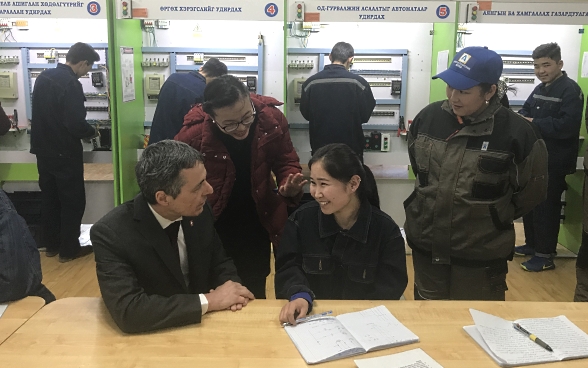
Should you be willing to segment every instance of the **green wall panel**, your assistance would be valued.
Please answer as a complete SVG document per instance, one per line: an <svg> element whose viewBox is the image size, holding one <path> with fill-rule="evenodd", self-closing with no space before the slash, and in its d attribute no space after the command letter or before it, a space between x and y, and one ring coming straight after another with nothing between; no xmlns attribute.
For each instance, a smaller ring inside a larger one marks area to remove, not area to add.
<svg viewBox="0 0 588 368"><path fill-rule="evenodd" d="M457 23L435 23L434 26L433 45L431 67L431 76L436 75L438 51L449 50L449 61L452 60L456 52ZM446 84L442 80L439 79L435 80L431 80L430 89L430 102L440 101L446 99L446 92L445 94Z"/></svg>
<svg viewBox="0 0 588 368"><path fill-rule="evenodd" d="M143 146L144 123L144 109L143 76L141 65L142 57L142 36L140 20L122 20L116 19L114 2L108 2L109 30L109 41L110 61L109 66L111 89L111 106L113 125L113 156L115 187L115 201L119 204L133 198L139 191L135 178L134 169L137 159L137 150ZM120 47L132 47L134 51L134 63L135 101L122 102L122 80Z"/></svg>
<svg viewBox="0 0 588 368"><path fill-rule="evenodd" d="M565 220L560 228L559 239L559 243L572 251L577 253L581 244L582 226L583 208L582 191L584 179L584 174L581 169L573 175L569 175L566 179L568 184L568 189L566 192ZM580 48L580 68L582 64L582 60L584 52L588 52L588 26L584 25L585 32L582 36ZM580 69L578 76L577 80L585 95L588 94L588 78L582 78ZM582 123L582 127L580 133L581 136L588 137L585 117ZM584 153L587 148L587 141L585 138L578 154L582 158Z"/></svg>
<svg viewBox="0 0 588 368"><path fill-rule="evenodd" d="M12 164L0 164L0 182L7 181L38 181L38 173L36 163L14 163Z"/></svg>

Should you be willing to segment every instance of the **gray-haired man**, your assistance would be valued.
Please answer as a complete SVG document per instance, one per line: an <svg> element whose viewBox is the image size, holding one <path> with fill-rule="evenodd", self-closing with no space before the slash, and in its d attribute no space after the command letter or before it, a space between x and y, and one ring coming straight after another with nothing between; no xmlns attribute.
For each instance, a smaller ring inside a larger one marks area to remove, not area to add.
<svg viewBox="0 0 588 368"><path fill-rule="evenodd" d="M132 200L117 207L95 224L91 231L91 239L94 246L98 281L105 304L117 325L125 332L140 332L201 322L202 315L209 311L228 309L239 310L254 298L253 294L241 284L232 260L226 256L221 242L214 228L211 209L206 203L206 196L212 193L212 188L206 180L206 172L201 154L185 143L165 139L146 148L135 169L137 179L141 193Z"/></svg>

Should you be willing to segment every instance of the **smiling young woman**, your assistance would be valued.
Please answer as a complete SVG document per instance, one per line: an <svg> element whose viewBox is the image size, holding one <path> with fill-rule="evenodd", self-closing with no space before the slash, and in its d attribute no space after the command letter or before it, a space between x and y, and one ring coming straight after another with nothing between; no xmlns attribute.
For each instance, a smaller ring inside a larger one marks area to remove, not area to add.
<svg viewBox="0 0 588 368"><path fill-rule="evenodd" d="M404 242L399 227L388 215L379 209L379 199L375 180L370 170L362 164L358 155L346 144L329 144L317 150L309 162L310 174L310 192L316 201L303 205L290 218L286 224L281 245L276 251L276 266L275 285L277 298L286 298L290 301L281 310L280 321L294 323L295 318L302 318L311 310L314 299L400 299L408 283Z"/></svg>

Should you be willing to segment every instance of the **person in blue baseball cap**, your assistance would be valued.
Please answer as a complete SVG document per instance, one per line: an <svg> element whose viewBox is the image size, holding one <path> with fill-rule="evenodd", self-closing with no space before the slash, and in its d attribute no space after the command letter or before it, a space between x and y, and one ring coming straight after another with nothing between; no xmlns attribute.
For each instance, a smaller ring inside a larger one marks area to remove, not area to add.
<svg viewBox="0 0 588 368"><path fill-rule="evenodd" d="M405 229L408 245L413 249L414 299L505 300L507 261L512 259L515 243L513 220L528 212L545 198L547 185L547 149L537 130L525 119L499 103L507 89L499 81L503 67L502 59L497 53L484 47L467 47L458 52L448 69L434 77L445 81L447 99L430 104L418 113L410 127L408 135L409 153L412 169L416 177L414 190L404 203L406 215Z"/></svg>

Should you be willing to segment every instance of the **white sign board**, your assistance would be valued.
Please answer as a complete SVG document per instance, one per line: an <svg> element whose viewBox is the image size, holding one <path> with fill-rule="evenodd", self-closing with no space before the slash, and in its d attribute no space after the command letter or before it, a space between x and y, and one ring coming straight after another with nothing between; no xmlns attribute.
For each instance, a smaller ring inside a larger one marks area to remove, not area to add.
<svg viewBox="0 0 588 368"><path fill-rule="evenodd" d="M122 95L123 102L127 102L135 100L135 82L134 59L134 55L133 48L127 47L120 47L120 52L121 56L120 60L121 66L122 88L123 96Z"/></svg>
<svg viewBox="0 0 588 368"><path fill-rule="evenodd" d="M132 4L133 10L142 9L146 9L146 14L145 18L153 19L174 20L234 20L257 21L283 21L284 17L283 5L283 1L269 0L271 1L261 0L250 1L234 0L217 0L213 1L191 0L133 0Z"/></svg>
<svg viewBox="0 0 588 368"><path fill-rule="evenodd" d="M0 18L70 18L83 19L87 18L96 19L106 19L106 0L93 0L88 2L72 1L0 1Z"/></svg>
<svg viewBox="0 0 588 368"><path fill-rule="evenodd" d="M588 24L588 4L584 3L567 3L563 2L543 3L502 3L492 2L491 10L486 10L476 9L476 19L472 21L472 16L473 8L478 6L477 2L469 2L465 3L460 3L460 22L467 23L467 22L513 24L549 24L572 25L579 25Z"/></svg>
<svg viewBox="0 0 588 368"><path fill-rule="evenodd" d="M315 22L398 22L421 23L440 23L449 22L453 23L455 20L455 2L451 1L442 2L428 1L366 1L356 0L354 1L343 0L339 1L304 1L305 20ZM293 2L290 6L289 16L289 20L294 20L294 14L296 14L296 6Z"/></svg>

